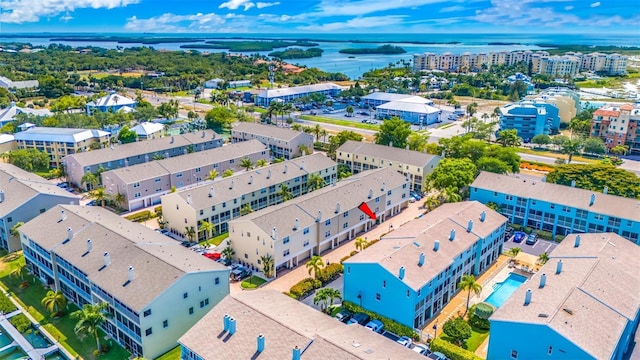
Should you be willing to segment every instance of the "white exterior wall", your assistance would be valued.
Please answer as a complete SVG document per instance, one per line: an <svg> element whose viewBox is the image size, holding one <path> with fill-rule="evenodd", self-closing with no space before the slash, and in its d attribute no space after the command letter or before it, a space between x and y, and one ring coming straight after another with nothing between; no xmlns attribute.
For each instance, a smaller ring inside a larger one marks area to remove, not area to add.
<svg viewBox="0 0 640 360"><path fill-rule="evenodd" d="M196 212L191 205L187 204L180 196L164 196L161 198L163 213L163 220L168 222L165 228L181 234L185 232L185 227L192 226L197 230L197 221Z"/></svg>

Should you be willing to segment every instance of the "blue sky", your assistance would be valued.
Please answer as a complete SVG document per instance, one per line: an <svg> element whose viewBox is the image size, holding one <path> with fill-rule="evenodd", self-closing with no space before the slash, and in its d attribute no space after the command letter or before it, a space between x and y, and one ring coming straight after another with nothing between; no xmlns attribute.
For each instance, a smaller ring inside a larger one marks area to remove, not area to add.
<svg viewBox="0 0 640 360"><path fill-rule="evenodd" d="M137 32L248 33L439 33L615 33L640 34L640 0L457 0L453 1L433 0L0 0L1 33L20 32Z"/></svg>

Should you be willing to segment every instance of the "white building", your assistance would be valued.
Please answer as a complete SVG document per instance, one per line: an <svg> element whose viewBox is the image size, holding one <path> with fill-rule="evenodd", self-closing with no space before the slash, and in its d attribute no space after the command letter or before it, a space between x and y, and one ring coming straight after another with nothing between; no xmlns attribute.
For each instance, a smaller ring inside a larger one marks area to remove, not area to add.
<svg viewBox="0 0 640 360"><path fill-rule="evenodd" d="M15 81L14 81L3 76L0 76L0 87L2 87L8 89L17 89L32 88L36 88L40 85L39 84L38 80Z"/></svg>
<svg viewBox="0 0 640 360"><path fill-rule="evenodd" d="M164 132L164 125L159 123L143 122L130 129L137 134L139 140L155 139L163 136Z"/></svg>
<svg viewBox="0 0 640 360"><path fill-rule="evenodd" d="M116 112L120 110L125 112L129 112L137 105L136 101L127 97L118 94L114 91L105 96L99 99L90 102L86 104L86 111L88 115L91 115L93 111L109 112Z"/></svg>
<svg viewBox="0 0 640 360"><path fill-rule="evenodd" d="M15 121L16 115L21 114L31 114L35 116L40 116L44 117L53 115L48 109L37 109L23 108L19 107L13 102L11 102L10 106L6 108L0 110L0 128L8 123Z"/></svg>
<svg viewBox="0 0 640 360"><path fill-rule="evenodd" d="M343 88L333 83L323 83L319 84L307 85L302 86L268 89L261 90L256 97L255 101L255 105L267 107L273 101L281 101L286 103L294 101L299 98L311 95L312 94L321 94L327 96L337 96L341 92Z"/></svg>

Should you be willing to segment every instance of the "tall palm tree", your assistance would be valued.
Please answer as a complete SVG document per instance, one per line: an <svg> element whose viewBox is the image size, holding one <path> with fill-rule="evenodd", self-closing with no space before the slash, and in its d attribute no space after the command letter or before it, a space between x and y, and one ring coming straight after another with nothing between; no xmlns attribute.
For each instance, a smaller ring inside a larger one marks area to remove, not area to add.
<svg viewBox="0 0 640 360"><path fill-rule="evenodd" d="M543 265L549 260L549 256L547 252L542 252L538 257L538 262Z"/></svg>
<svg viewBox="0 0 640 360"><path fill-rule="evenodd" d="M221 255L224 257L226 265L230 264L235 254L235 250L231 247L231 243L228 239L226 243L228 245L221 251Z"/></svg>
<svg viewBox="0 0 640 360"><path fill-rule="evenodd" d="M252 160L250 158L246 157L240 160L239 166L243 168L247 171L251 170L254 166L254 164Z"/></svg>
<svg viewBox="0 0 640 360"><path fill-rule="evenodd" d="M243 205L240 210L240 215L243 216L249 214L253 212L253 210L250 204L248 203L244 205Z"/></svg>
<svg viewBox="0 0 640 360"><path fill-rule="evenodd" d="M93 336L96 340L98 353L101 349L99 330L101 326L110 316L107 312L108 304L104 302L96 304L85 304L82 309L71 313L71 318L78 319L73 331L78 335L88 335Z"/></svg>
<svg viewBox="0 0 640 360"><path fill-rule="evenodd" d="M193 226L186 226L185 229L185 234L189 240L189 242L193 242L194 240L195 234L196 232Z"/></svg>
<svg viewBox="0 0 640 360"><path fill-rule="evenodd" d="M214 180L218 175L219 177L219 172L216 170L210 170L208 176L207 174L206 180Z"/></svg>
<svg viewBox="0 0 640 360"><path fill-rule="evenodd" d="M213 237L213 235L215 228L214 224L210 222L202 220L198 229L199 232L204 232L205 234L205 239Z"/></svg>
<svg viewBox="0 0 640 360"><path fill-rule="evenodd" d="M93 173L89 171L82 176L81 181L82 184L85 184L87 190L92 190L98 184L98 180L97 176Z"/></svg>
<svg viewBox="0 0 640 360"><path fill-rule="evenodd" d="M357 251L360 251L364 249L368 243L365 239L361 237L357 237L355 241L355 247Z"/></svg>
<svg viewBox="0 0 640 360"><path fill-rule="evenodd" d="M579 140L566 140L562 145L561 151L565 154L568 154L568 159L567 163L571 163L572 159L574 155L578 155L583 146L583 143Z"/></svg>
<svg viewBox="0 0 640 360"><path fill-rule="evenodd" d="M326 142L326 138L328 135L328 131L326 129L322 129L320 133L320 136L323 137L323 142Z"/></svg>
<svg viewBox="0 0 640 360"><path fill-rule="evenodd" d="M281 197L283 203L284 202L285 202L292 199L293 198L293 194L286 184L281 184L279 191L276 194Z"/></svg>
<svg viewBox="0 0 640 360"><path fill-rule="evenodd" d="M308 177L307 186L307 190L309 191L313 191L321 188L325 186L326 184L325 180L319 174L313 173Z"/></svg>
<svg viewBox="0 0 640 360"><path fill-rule="evenodd" d="M256 167L263 167L267 165L268 165L268 161L265 159L258 159L256 162Z"/></svg>
<svg viewBox="0 0 640 360"><path fill-rule="evenodd" d="M321 133L322 129L319 124L316 124L312 129L312 133L315 135L316 139L316 141L320 141L319 140Z"/></svg>
<svg viewBox="0 0 640 360"><path fill-rule="evenodd" d="M458 285L458 289L465 291L469 291L468 292L466 307L463 317L466 315L469 307L470 297L471 292L473 292L477 295L481 295L480 294L482 290L482 286L478 283L473 275L463 275L461 280Z"/></svg>
<svg viewBox="0 0 640 360"><path fill-rule="evenodd" d="M125 195L121 193L116 193L118 194L113 195L113 200L118 210L122 210L122 208L126 201L126 197Z"/></svg>
<svg viewBox="0 0 640 360"><path fill-rule="evenodd" d="M267 254L263 256L262 255L260 259L262 263L263 269L263 271L266 277L269 278L273 276L274 264L274 260L272 256L268 253Z"/></svg>
<svg viewBox="0 0 640 360"><path fill-rule="evenodd" d="M325 265L325 264L322 258L318 255L314 255L305 265L308 270L309 275L311 275L312 271L314 273L314 277L317 279L322 269Z"/></svg>
<svg viewBox="0 0 640 360"><path fill-rule="evenodd" d="M322 312L326 312L326 311L330 297L326 290L329 288L322 288L317 291L314 297L313 301L314 305L316 305L320 304L320 309Z"/></svg>
<svg viewBox="0 0 640 360"><path fill-rule="evenodd" d="M24 280L24 275L27 268L26 264L24 263L20 263L11 271L10 275L17 278L18 277L20 277L23 282Z"/></svg>
<svg viewBox="0 0 640 360"><path fill-rule="evenodd" d="M441 203L437 196L431 196L427 197L423 205L425 207L430 211L434 210L436 208L441 205Z"/></svg>
<svg viewBox="0 0 640 360"><path fill-rule="evenodd" d="M58 313L60 308L66 306L67 300L63 293L59 291L55 292L50 290L41 301L41 304L47 308L51 313Z"/></svg>
<svg viewBox="0 0 640 360"><path fill-rule="evenodd" d="M511 256L512 257L516 257L522 250L522 249L518 247L514 247L508 250L507 255Z"/></svg>
<svg viewBox="0 0 640 360"><path fill-rule="evenodd" d="M104 208L105 204L105 202L108 196L104 188L105 187L99 187L89 193L89 197L100 203L102 208Z"/></svg>

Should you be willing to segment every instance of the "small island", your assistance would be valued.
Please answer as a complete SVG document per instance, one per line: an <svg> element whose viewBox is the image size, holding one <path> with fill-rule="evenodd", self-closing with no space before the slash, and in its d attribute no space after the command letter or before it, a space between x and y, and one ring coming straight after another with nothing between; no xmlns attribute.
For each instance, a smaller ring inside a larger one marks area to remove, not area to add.
<svg viewBox="0 0 640 360"><path fill-rule="evenodd" d="M281 59L298 59L318 57L322 57L323 50L319 48L311 48L306 50L298 48L291 48L283 51L275 51L268 54L268 56Z"/></svg>
<svg viewBox="0 0 640 360"><path fill-rule="evenodd" d="M388 45L383 45L376 48L350 48L339 50L339 53L359 55L364 54L383 54L387 55L392 54L401 54L406 53L406 50L398 46L394 46L387 44Z"/></svg>
<svg viewBox="0 0 640 360"><path fill-rule="evenodd" d="M207 48L212 49L227 49L233 52L271 51L278 48L285 48L290 46L311 47L318 46L318 43L300 40L290 41L272 40L274 41L234 41L214 40L206 42Z"/></svg>

